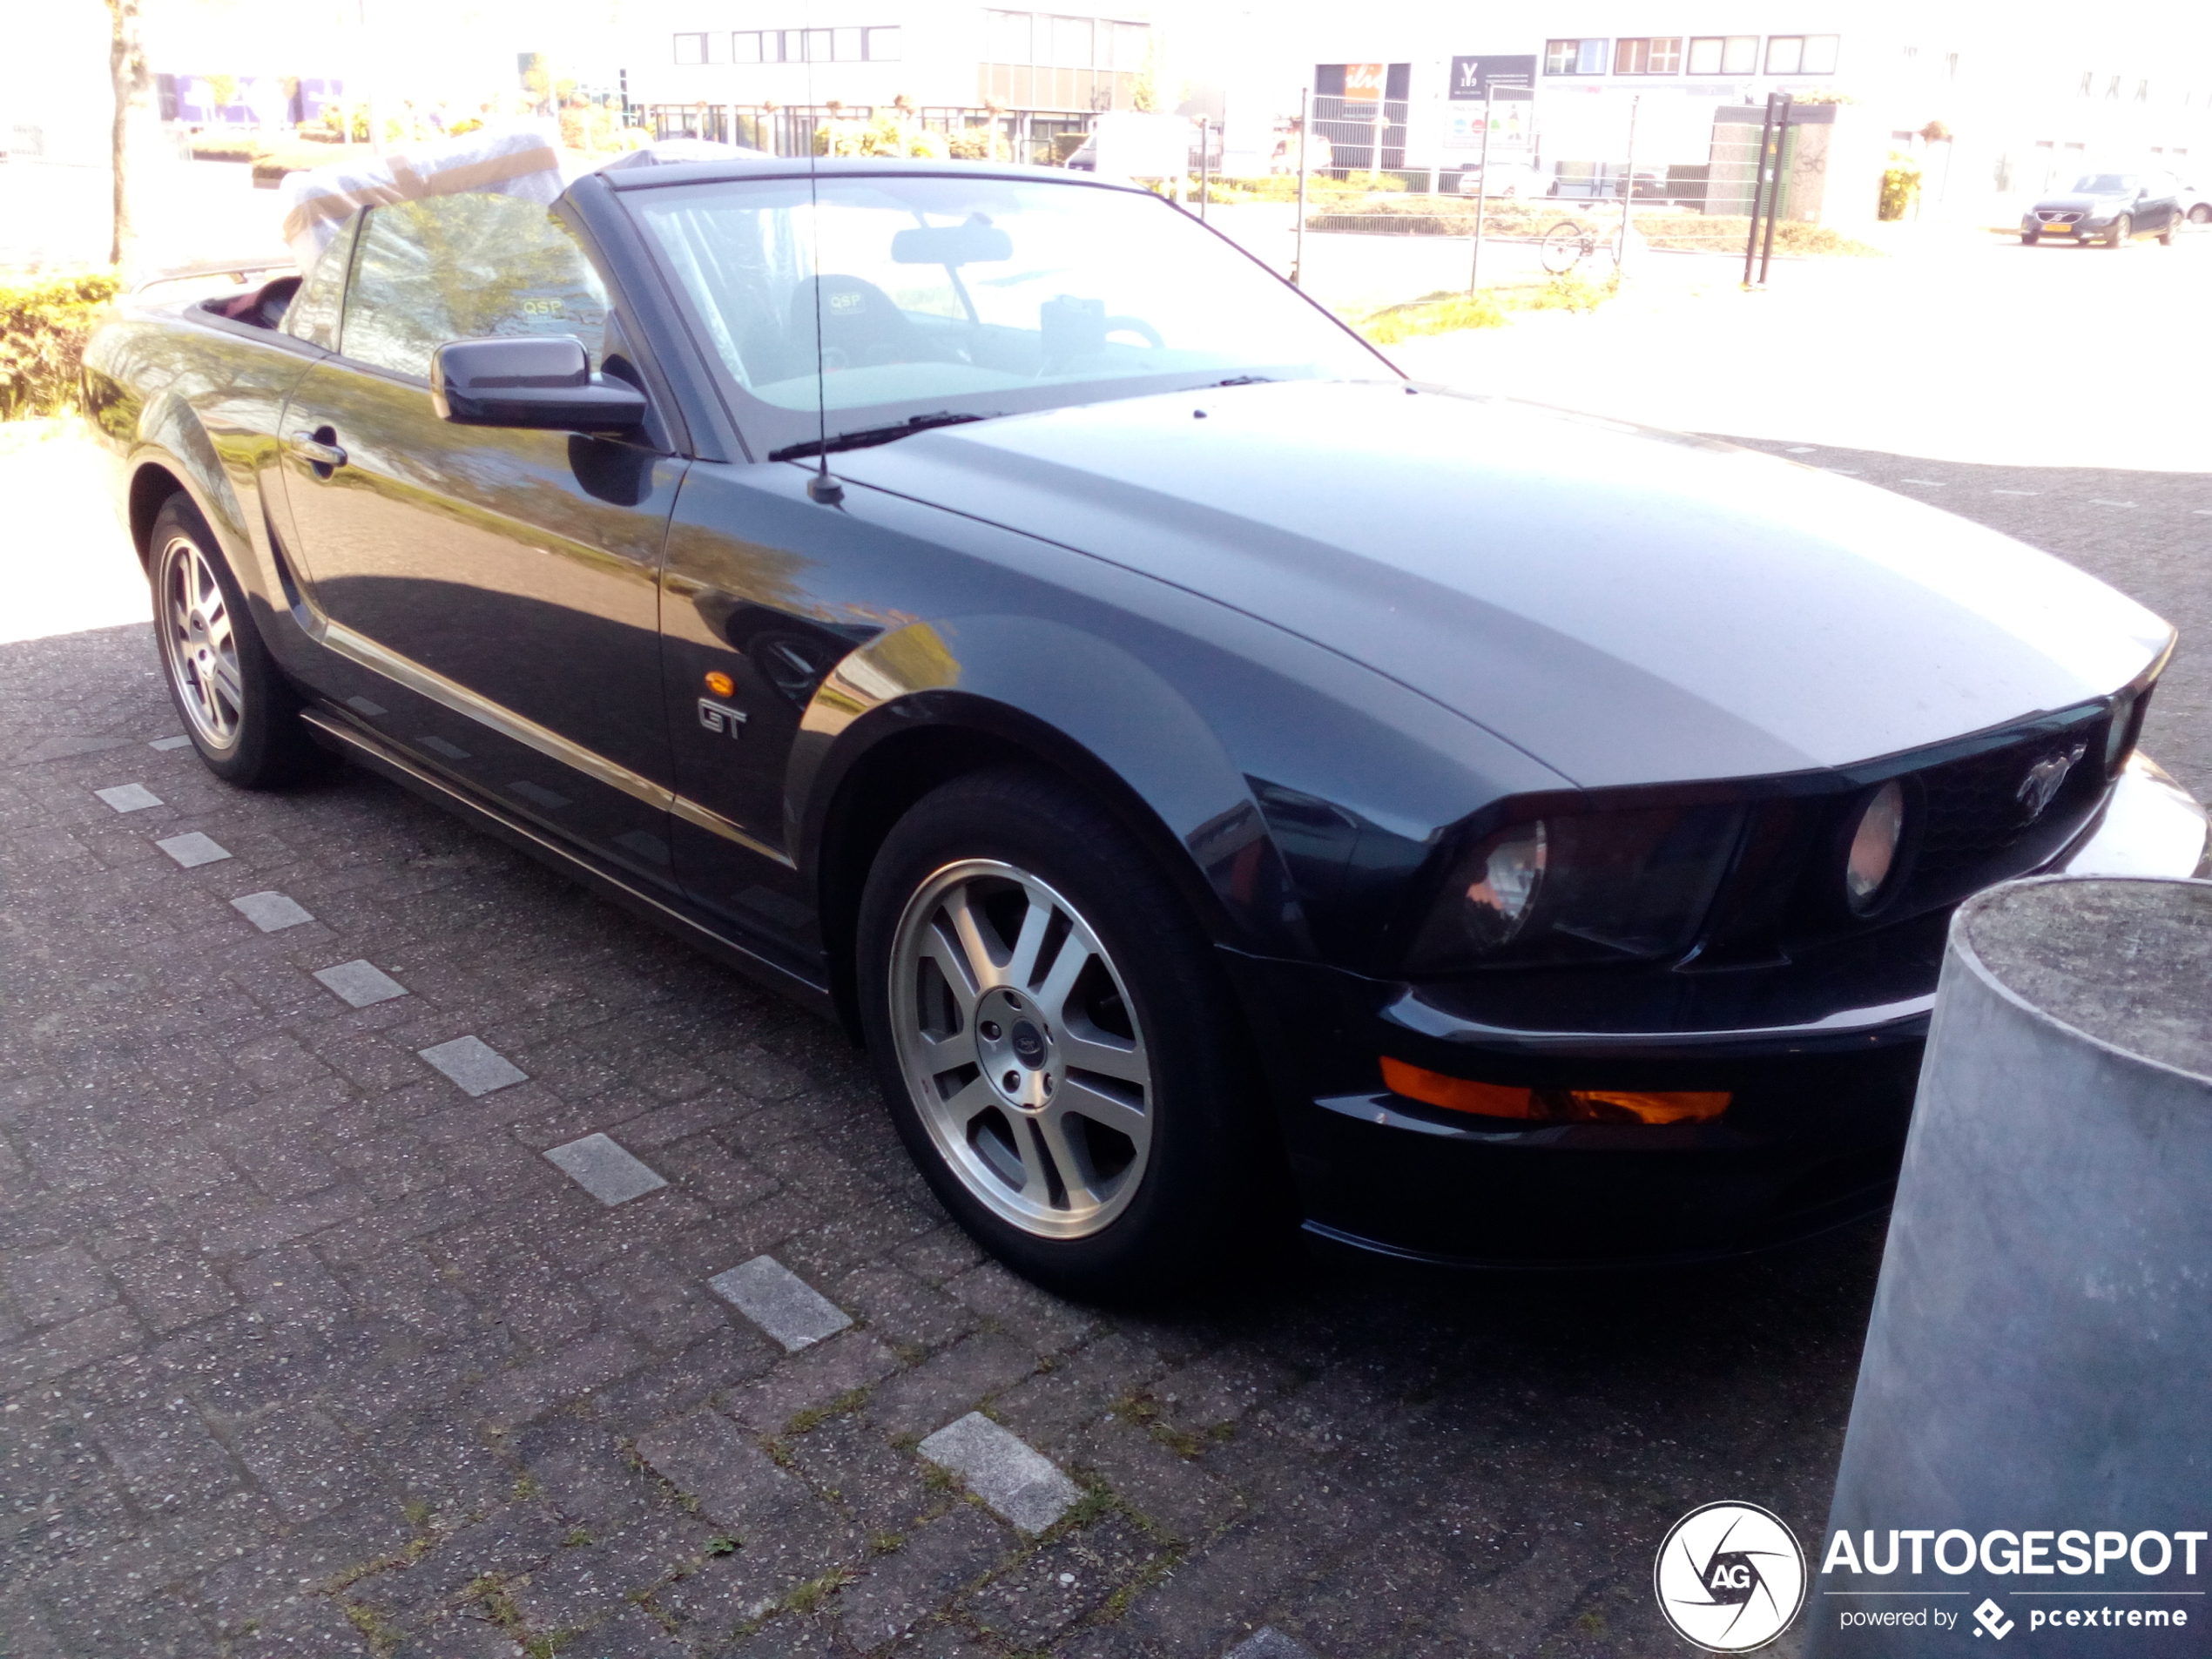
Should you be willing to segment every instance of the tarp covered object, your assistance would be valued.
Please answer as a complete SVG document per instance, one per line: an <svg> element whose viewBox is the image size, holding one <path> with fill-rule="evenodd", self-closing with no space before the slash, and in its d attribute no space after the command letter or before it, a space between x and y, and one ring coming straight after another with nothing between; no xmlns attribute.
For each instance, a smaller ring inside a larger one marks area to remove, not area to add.
<svg viewBox="0 0 2212 1659"><path fill-rule="evenodd" d="M308 269L350 214L366 206L470 192L502 194L550 206L563 189L556 135L550 124L527 124L479 131L460 138L362 161L290 173L281 183L282 233L302 270Z"/></svg>

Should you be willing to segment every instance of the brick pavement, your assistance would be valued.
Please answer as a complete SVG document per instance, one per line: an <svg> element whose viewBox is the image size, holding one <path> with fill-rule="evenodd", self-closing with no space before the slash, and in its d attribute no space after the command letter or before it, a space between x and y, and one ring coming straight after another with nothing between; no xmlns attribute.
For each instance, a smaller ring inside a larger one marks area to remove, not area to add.
<svg viewBox="0 0 2212 1659"><path fill-rule="evenodd" d="M1452 1278L1316 1257L1206 1305L1143 1314L1070 1305L986 1262L934 1205L882 1117L860 1059L841 1036L387 785L354 772L282 795L231 791L178 748L144 627L0 645L0 1654L10 1659L362 1654L420 1659L860 1654L1272 1656L1673 1654L1648 1597L1649 1552L1679 1514L1714 1497L1750 1498L1818 1533L1879 1247L1871 1226L1784 1257L1694 1274L1534 1280ZM931 1440L978 1411L1020 1445L965 1435ZM2168 756L2197 765L2202 732L2177 725ZM2202 706L2194 658L2167 713ZM1075 1483L1072 1501L1016 1454L1022 1447Z"/></svg>

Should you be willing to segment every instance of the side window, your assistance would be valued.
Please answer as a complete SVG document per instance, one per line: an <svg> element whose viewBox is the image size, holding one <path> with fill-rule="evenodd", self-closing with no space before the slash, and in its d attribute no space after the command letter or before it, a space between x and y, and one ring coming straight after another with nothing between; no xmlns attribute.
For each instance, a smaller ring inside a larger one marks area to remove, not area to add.
<svg viewBox="0 0 2212 1659"><path fill-rule="evenodd" d="M337 350L341 306L358 216L341 226L300 287L285 315L284 331L327 350Z"/></svg>
<svg viewBox="0 0 2212 1659"><path fill-rule="evenodd" d="M495 336L572 335L583 342L596 369L603 355L607 309L604 290L573 236L543 205L489 194L459 194L375 207L365 216L344 312L342 354L370 365L427 380L434 349L448 341Z"/></svg>

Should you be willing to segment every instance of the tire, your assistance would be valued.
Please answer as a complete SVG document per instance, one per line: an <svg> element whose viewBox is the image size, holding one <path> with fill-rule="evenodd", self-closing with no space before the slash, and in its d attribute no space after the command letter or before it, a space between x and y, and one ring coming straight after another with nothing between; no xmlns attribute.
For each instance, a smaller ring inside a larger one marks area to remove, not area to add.
<svg viewBox="0 0 2212 1659"><path fill-rule="evenodd" d="M1591 251L1592 244L1582 230L1571 220L1561 220L1546 233L1540 246L1540 259L1545 269L1552 274L1565 274Z"/></svg>
<svg viewBox="0 0 2212 1659"><path fill-rule="evenodd" d="M2175 238L2175 226L2170 223L2157 234L2157 240L2160 246L2169 247L2173 246Z"/></svg>
<svg viewBox="0 0 2212 1659"><path fill-rule="evenodd" d="M2105 246L2116 249L2125 246L2132 239L2134 227L2131 216L2124 213L2115 219L2108 231Z"/></svg>
<svg viewBox="0 0 2212 1659"><path fill-rule="evenodd" d="M2022 232L2020 235L2020 240L2023 245L2033 246L2037 245L2040 239L2040 233Z"/></svg>
<svg viewBox="0 0 2212 1659"><path fill-rule="evenodd" d="M2201 225L2212 224L2212 202L2200 202L2192 206L2188 211L2188 217L2191 223Z"/></svg>
<svg viewBox="0 0 2212 1659"><path fill-rule="evenodd" d="M1095 1298L1152 1297L1211 1279L1261 1239L1279 1186L1279 1148L1259 1115L1241 1027L1210 944L1154 862L1109 816L1049 775L1008 767L964 775L927 794L891 831L871 868L861 900L856 967L862 1025L887 1107L911 1156L942 1204L980 1243L1016 1271L1059 1291Z"/></svg>
<svg viewBox="0 0 2212 1659"><path fill-rule="evenodd" d="M186 496L172 494L157 513L150 535L148 563L157 644L170 697L200 758L216 775L246 788L269 788L323 770L329 763L299 718L300 698L268 655L239 584L207 524Z"/></svg>

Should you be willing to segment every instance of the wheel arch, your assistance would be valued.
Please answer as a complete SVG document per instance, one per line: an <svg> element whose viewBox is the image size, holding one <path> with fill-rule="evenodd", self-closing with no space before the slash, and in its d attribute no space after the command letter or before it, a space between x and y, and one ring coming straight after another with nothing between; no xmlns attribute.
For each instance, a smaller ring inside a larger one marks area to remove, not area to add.
<svg viewBox="0 0 2212 1659"><path fill-rule="evenodd" d="M1154 671L1118 648L1064 627L1025 621L1019 633L981 617L939 629L915 624L847 658L816 692L794 750L786 799L787 826L814 892L839 1006L849 1013L859 896L874 853L900 814L931 789L966 772L1001 763L1031 765L1062 779L1109 813L1150 855L1213 941L1273 951L1311 949L1290 903L1288 873L1244 778L1196 710Z"/></svg>
<svg viewBox="0 0 2212 1659"><path fill-rule="evenodd" d="M127 502L132 532L143 568L151 557L150 535L153 520L166 496L182 490L209 526L232 571L250 596L265 597L268 587L255 559L246 516L212 443L195 412L183 398L172 393L152 398L141 416L131 461Z"/></svg>

